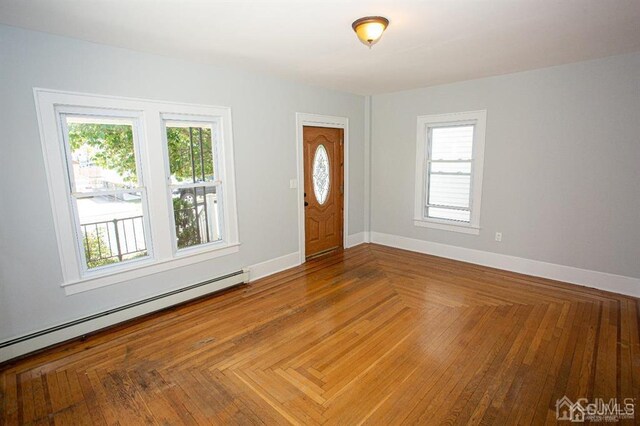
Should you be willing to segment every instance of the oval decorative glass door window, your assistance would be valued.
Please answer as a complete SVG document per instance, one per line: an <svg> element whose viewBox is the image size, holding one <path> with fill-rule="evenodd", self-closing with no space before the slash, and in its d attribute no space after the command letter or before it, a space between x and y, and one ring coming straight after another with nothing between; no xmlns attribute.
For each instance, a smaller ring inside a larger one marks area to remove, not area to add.
<svg viewBox="0 0 640 426"><path fill-rule="evenodd" d="M321 206L326 202L330 187L330 169L328 155L324 146L320 144L315 151L312 168L312 179L315 197Z"/></svg>

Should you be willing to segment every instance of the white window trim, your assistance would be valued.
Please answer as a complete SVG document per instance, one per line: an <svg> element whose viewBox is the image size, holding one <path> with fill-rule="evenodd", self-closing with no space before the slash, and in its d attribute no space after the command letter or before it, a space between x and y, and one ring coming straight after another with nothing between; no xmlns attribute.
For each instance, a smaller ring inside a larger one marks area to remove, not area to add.
<svg viewBox="0 0 640 426"><path fill-rule="evenodd" d="M417 226L463 233L477 235L480 231L480 220L482 187L486 122L486 110L418 116L417 121L416 163L415 178L414 225ZM476 125L474 130L472 175L471 186L471 217L469 223L458 222L450 220L430 218L425 215L426 196L428 179L427 172L427 162L428 128L438 126L462 124L472 122Z"/></svg>
<svg viewBox="0 0 640 426"><path fill-rule="evenodd" d="M134 279L171 269L205 261L239 251L232 130L230 108L107 96L33 88L53 216L63 278L61 285L68 295ZM129 111L138 115L140 165L146 191L150 238L149 257L137 261L127 262L112 268L83 272L82 256L77 241L77 235L70 197L64 147L57 108L69 106L104 110ZM214 244L207 244L177 255L173 249L172 222L169 214L171 199L166 183L168 174L162 116L171 114L221 120L220 173L225 183L223 209L224 221L223 240Z"/></svg>

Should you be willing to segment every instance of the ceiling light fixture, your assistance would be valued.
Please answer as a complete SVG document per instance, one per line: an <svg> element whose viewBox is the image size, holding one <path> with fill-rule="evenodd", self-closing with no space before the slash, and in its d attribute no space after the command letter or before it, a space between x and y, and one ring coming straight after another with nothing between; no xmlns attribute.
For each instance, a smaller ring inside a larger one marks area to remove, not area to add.
<svg viewBox="0 0 640 426"><path fill-rule="evenodd" d="M352 27L361 42L371 48L373 44L377 43L389 24L389 19L379 16L370 16L358 19L352 23Z"/></svg>

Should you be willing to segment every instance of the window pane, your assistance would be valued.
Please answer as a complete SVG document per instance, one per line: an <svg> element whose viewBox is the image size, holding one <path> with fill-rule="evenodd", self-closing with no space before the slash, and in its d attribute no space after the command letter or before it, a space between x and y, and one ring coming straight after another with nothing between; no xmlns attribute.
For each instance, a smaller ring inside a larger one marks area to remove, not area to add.
<svg viewBox="0 0 640 426"><path fill-rule="evenodd" d="M125 119L107 119L78 116L65 116L66 121L71 159L70 171L75 182L74 192L89 192L101 190L128 189L138 187L132 121Z"/></svg>
<svg viewBox="0 0 640 426"><path fill-rule="evenodd" d="M472 157L472 148L474 125L467 126L437 127L431 128L431 160L470 160Z"/></svg>
<svg viewBox="0 0 640 426"><path fill-rule="evenodd" d="M217 241L221 240L220 219L220 212L218 200L220 188L216 186L197 186L193 187L176 189L173 192L173 205L175 222L177 246L179 249Z"/></svg>
<svg viewBox="0 0 640 426"><path fill-rule="evenodd" d="M451 220L466 222L470 222L470 211L449 209L444 208L428 207L428 217L433 218Z"/></svg>
<svg viewBox="0 0 640 426"><path fill-rule="evenodd" d="M211 182L215 180L214 173L214 159L212 139L212 129L211 125L192 124L177 122L167 122L166 130L171 178L173 183L186 183Z"/></svg>
<svg viewBox="0 0 640 426"><path fill-rule="evenodd" d="M86 262L86 266L90 269L147 256L141 192L124 192L116 195L101 195L77 199L77 206Z"/></svg>
<svg viewBox="0 0 640 426"><path fill-rule="evenodd" d="M470 181L471 177L467 175L439 175L431 174L429 178L429 193L428 204L433 205L459 207L469 207L470 193Z"/></svg>
<svg viewBox="0 0 640 426"><path fill-rule="evenodd" d="M471 173L471 162L453 162L455 163L447 162L431 162L431 173L464 173L468 174Z"/></svg>
<svg viewBox="0 0 640 426"><path fill-rule="evenodd" d="M328 156L325 148L321 143L317 148L314 157L312 169L313 168L312 179L315 197L320 205L324 204L328 196L331 182L330 175L330 169Z"/></svg>

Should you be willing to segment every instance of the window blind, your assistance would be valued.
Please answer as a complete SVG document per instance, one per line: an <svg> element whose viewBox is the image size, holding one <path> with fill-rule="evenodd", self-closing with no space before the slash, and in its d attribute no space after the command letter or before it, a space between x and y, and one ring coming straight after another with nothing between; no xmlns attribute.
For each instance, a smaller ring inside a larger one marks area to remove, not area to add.
<svg viewBox="0 0 640 426"><path fill-rule="evenodd" d="M471 124L451 126L435 127L428 128L428 164L426 184L426 216L430 218L450 220L469 223L471 218L471 177L473 162L473 139L475 126Z"/></svg>

